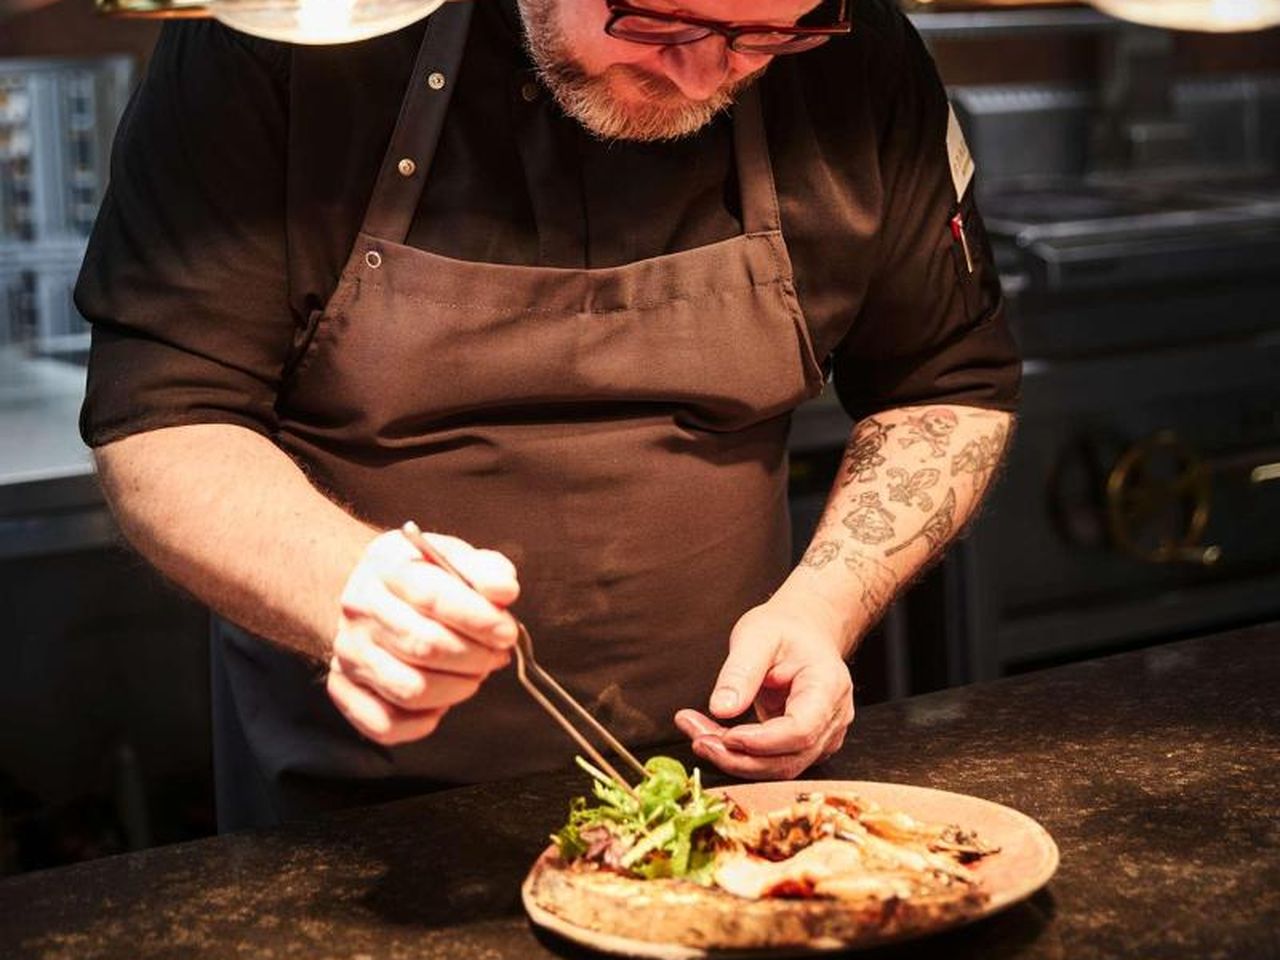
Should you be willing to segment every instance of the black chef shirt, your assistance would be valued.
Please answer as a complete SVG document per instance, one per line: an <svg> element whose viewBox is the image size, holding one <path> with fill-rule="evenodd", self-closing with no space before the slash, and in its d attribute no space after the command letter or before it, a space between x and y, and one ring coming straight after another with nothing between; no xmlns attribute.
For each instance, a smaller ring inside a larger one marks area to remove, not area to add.
<svg viewBox="0 0 1280 960"><path fill-rule="evenodd" d="M421 41L423 22L386 37L338 47L297 47L250 38L210 21L167 24L118 131L107 192L76 289L76 303L94 328L82 433L91 446L163 426L223 421L272 435L279 387L335 285L361 222ZM889 0L858 0L853 33L805 54L776 58L762 81L766 129L799 299L847 410L856 417L894 406L953 402L1010 411L1016 400L1019 364L1001 314L998 282L971 195L958 204L946 146L947 102L931 61L906 19ZM561 112L530 69L513 0L479 0L453 97L408 243L453 258L510 264L585 268L608 267L712 243L742 232L729 117L721 117L691 138L664 144L602 143ZM957 211L965 215L974 271L949 226Z"/></svg>

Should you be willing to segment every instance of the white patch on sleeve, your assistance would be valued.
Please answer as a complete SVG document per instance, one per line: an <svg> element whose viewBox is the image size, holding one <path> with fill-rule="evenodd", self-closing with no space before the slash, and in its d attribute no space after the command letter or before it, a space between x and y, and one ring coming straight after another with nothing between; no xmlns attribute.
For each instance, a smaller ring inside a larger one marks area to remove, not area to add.
<svg viewBox="0 0 1280 960"><path fill-rule="evenodd" d="M961 200L973 179L975 171L975 165L971 154L953 107L949 107L949 115L947 137L947 149L952 177L956 192L957 201Z"/></svg>

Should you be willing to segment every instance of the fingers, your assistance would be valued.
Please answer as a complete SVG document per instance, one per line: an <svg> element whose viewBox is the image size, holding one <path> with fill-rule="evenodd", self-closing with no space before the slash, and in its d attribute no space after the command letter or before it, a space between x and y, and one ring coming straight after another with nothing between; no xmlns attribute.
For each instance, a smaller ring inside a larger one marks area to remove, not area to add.
<svg viewBox="0 0 1280 960"><path fill-rule="evenodd" d="M772 666L777 643L745 642L745 638L740 629L736 627L730 642L730 651L718 676L709 704L712 715L721 718L730 718L740 715L755 699L767 674Z"/></svg>
<svg viewBox="0 0 1280 960"><path fill-rule="evenodd" d="M763 780L772 779L793 780L814 764L830 757L843 745L847 722L842 720L832 724L816 739L814 748L798 752L773 755L757 755L731 749L718 736L704 736L693 740L692 749L697 756L712 763L726 773L744 779Z"/></svg>
<svg viewBox="0 0 1280 960"><path fill-rule="evenodd" d="M823 678L812 670L801 670L795 676L785 703L785 712L762 722L739 725L726 732L722 741L728 750L759 756L777 756L801 753L815 753L823 744L829 729L836 720L846 697L838 678Z"/></svg>
<svg viewBox="0 0 1280 960"><path fill-rule="evenodd" d="M497 649L509 648L516 639L516 628L512 616L450 573L424 560L396 566L381 578L387 590L411 606L424 618L438 622L478 643ZM361 600L376 602L379 598L376 589L357 597L355 605L359 606Z"/></svg>
<svg viewBox="0 0 1280 960"><path fill-rule="evenodd" d="M515 626L505 607L519 596L519 586L513 564L499 552L476 549L458 538L435 534L424 534L475 587L444 571L428 560L399 529L375 537L348 580L342 598L343 606L368 612L370 604L380 600L380 591L370 591L373 584L382 583L428 618L440 621L483 644L504 647L514 642Z"/></svg>
<svg viewBox="0 0 1280 960"><path fill-rule="evenodd" d="M756 780L788 780L797 778L812 763L806 758L794 755L782 757L759 757L729 751L718 738L708 737L693 741L693 752L699 757L712 763L726 774L743 779Z"/></svg>
<svg viewBox="0 0 1280 960"><path fill-rule="evenodd" d="M854 714L851 682L842 662L836 669L822 669L822 664L787 672L787 678L776 672L769 674L768 683L790 678L790 687L781 691L765 688L760 696L785 693L784 710L762 722L726 727L694 710L682 710L676 716L676 724L691 740L694 753L731 775L746 779L792 779L814 764L828 758L841 748Z"/></svg>
<svg viewBox="0 0 1280 960"><path fill-rule="evenodd" d="M432 535L433 544L476 588L427 560L399 531L391 531L374 539L347 581L341 600L342 615L334 641L327 684L328 694L343 714L364 736L387 745L429 736L449 707L472 697L489 674L507 664L517 634L513 618L502 606L519 596L514 567L498 553L475 549L459 539Z"/></svg>
<svg viewBox="0 0 1280 960"><path fill-rule="evenodd" d="M374 638L376 643L399 659L409 664L439 672L482 678L508 665L512 655L506 650L496 650L476 644L440 624L427 621L423 627L411 633L392 631L379 631Z"/></svg>
<svg viewBox="0 0 1280 960"><path fill-rule="evenodd" d="M690 709L684 709L676 713L674 720L676 725L691 741L704 737L721 737L727 732L728 728L696 710Z"/></svg>
<svg viewBox="0 0 1280 960"><path fill-rule="evenodd" d="M476 694L484 676L468 676L417 667L401 660L369 638L360 636L355 630L341 635L334 645L334 661L345 676L391 704L406 710L417 711L445 708L467 699Z"/></svg>
<svg viewBox="0 0 1280 960"><path fill-rule="evenodd" d="M467 580L475 586L476 591L492 603L504 607L514 603L519 594L519 585L515 567L507 557L494 550L478 549L458 538L440 534L424 534L427 538Z"/></svg>
<svg viewBox="0 0 1280 960"><path fill-rule="evenodd" d="M458 637L442 635L447 650L434 649L420 637L409 636L414 655L420 657L425 666L403 659L387 645L406 643L406 635L384 629L376 619L369 617L348 623L335 639L327 685L328 693L344 715L364 735L383 745L405 742L430 735L447 709L473 696L489 673L509 661L509 653L491 650Z"/></svg>
<svg viewBox="0 0 1280 960"><path fill-rule="evenodd" d="M350 590L344 601L344 609L347 625L338 636L350 630L369 636L385 649L411 664L458 674L482 676L502 667L510 660L507 650L477 643L437 620L429 619L394 593L385 585L375 581L366 583L358 590Z"/></svg>
<svg viewBox="0 0 1280 960"><path fill-rule="evenodd" d="M404 710L378 697L347 676L335 658L327 678L327 690L334 703L352 725L367 738L384 745L392 745L423 738L434 732L444 713L444 709L416 712Z"/></svg>
<svg viewBox="0 0 1280 960"><path fill-rule="evenodd" d="M816 760L815 763L821 763L833 756L843 748L847 736L848 728L848 724L839 728L834 737L823 747ZM848 722L852 724L852 716Z"/></svg>

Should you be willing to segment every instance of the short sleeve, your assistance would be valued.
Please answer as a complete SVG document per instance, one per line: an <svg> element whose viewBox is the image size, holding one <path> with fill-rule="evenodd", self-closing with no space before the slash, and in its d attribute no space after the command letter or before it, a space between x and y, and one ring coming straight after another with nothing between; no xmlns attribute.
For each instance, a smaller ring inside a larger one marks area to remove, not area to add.
<svg viewBox="0 0 1280 960"><path fill-rule="evenodd" d="M81 415L81 434L92 447L149 429L194 423L228 422L268 434L275 429L274 399L296 329L289 306L284 218L288 47L255 41L211 21L167 24L158 40L145 75L122 118L113 147L109 185L92 234L75 291L75 303L93 329L87 392Z"/></svg>
<svg viewBox="0 0 1280 960"><path fill-rule="evenodd" d="M832 377L843 406L856 419L893 407L938 403L968 405L1008 411L1015 409L1020 387L1020 358L1005 321L999 281L981 218L973 202L972 185L958 202L947 143L949 108L946 94L929 54L906 18L897 13L901 56L887 55L881 81L880 160L884 202L875 269L860 313L832 356ZM970 253L953 233L952 220L961 216Z"/></svg>

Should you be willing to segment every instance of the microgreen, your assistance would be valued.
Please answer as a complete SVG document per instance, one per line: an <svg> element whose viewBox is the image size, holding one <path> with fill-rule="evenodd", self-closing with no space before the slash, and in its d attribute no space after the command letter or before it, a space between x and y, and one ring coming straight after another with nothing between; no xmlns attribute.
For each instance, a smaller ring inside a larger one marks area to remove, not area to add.
<svg viewBox="0 0 1280 960"><path fill-rule="evenodd" d="M646 776L634 787L634 797L607 775L580 757L576 763L592 777L595 806L582 796L571 801L568 822L553 838L562 857L570 862L587 855L593 848L608 847L612 858L604 860L612 867L646 878L675 877L710 886L714 855L714 828L726 811L726 802L703 791L698 769L690 775L679 761L658 755L645 763Z"/></svg>

